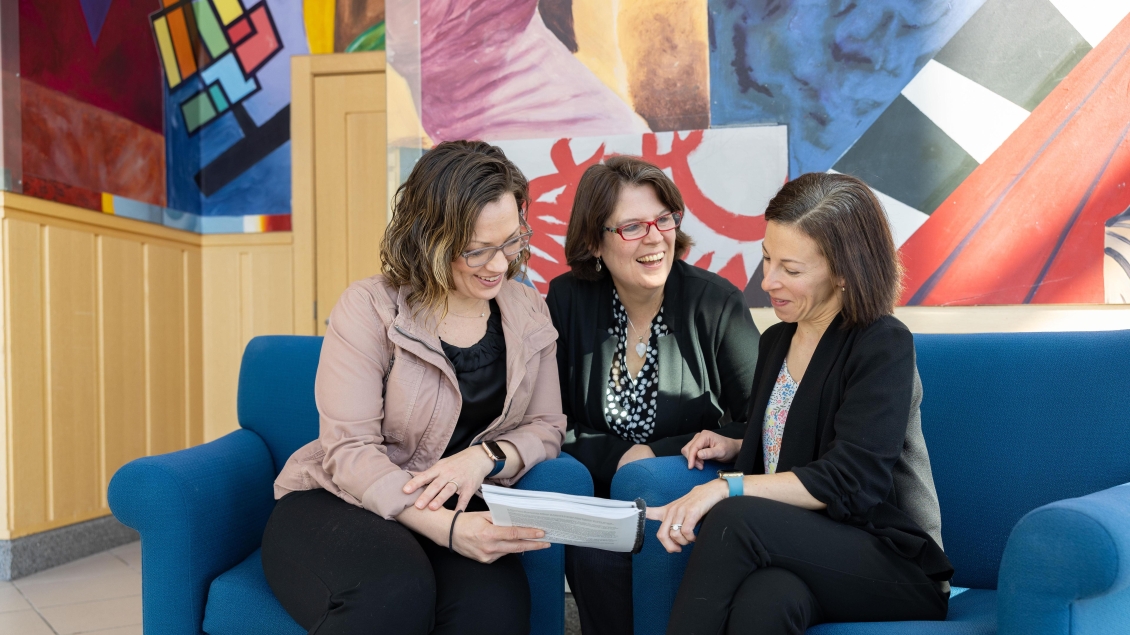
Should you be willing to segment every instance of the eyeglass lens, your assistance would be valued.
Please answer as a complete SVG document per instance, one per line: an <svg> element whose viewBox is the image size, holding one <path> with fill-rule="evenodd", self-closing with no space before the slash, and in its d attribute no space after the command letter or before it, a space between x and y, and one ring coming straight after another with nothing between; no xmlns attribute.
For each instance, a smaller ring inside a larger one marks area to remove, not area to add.
<svg viewBox="0 0 1130 635"><path fill-rule="evenodd" d="M514 238L497 247L489 247L464 253L468 266L475 267L482 266L489 262L493 259L497 251L501 250L505 256L510 257L515 256L528 246L529 242L529 235L523 235Z"/></svg>
<svg viewBox="0 0 1130 635"><path fill-rule="evenodd" d="M652 223L638 222L619 227L619 232L623 238L631 240L643 238L648 232ZM669 213L663 215L653 221L656 227L661 231L668 231L675 228L679 225L679 219L676 214Z"/></svg>

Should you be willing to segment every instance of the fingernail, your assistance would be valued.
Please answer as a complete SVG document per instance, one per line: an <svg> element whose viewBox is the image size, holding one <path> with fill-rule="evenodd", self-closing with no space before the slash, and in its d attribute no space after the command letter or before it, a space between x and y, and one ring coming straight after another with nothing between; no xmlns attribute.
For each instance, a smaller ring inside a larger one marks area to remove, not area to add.
<svg viewBox="0 0 1130 635"><path fill-rule="evenodd" d="M537 538L540 538L545 536L545 532L543 531L538 531L536 535Z"/></svg>

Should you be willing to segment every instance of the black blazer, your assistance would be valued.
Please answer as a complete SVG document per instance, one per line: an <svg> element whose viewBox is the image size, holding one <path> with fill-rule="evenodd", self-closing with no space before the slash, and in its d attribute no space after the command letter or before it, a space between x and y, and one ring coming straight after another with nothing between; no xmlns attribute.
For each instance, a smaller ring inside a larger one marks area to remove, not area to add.
<svg viewBox="0 0 1130 635"><path fill-rule="evenodd" d="M700 430L716 428L742 416L747 406L755 367L759 334L740 291L720 276L677 260L665 284L663 310L669 334L658 339L659 392L655 427L648 444L657 456L674 455ZM603 415L603 397L617 343L610 331L613 321L611 277L605 275L600 281L583 281L567 272L551 281L547 300L551 316L559 335L557 351L563 406L570 429L563 448L586 466L592 474L598 495L607 496L619 459L634 444L613 434ZM736 439L744 435L744 423L731 423L718 431Z"/></svg>
<svg viewBox="0 0 1130 635"><path fill-rule="evenodd" d="M842 316L837 316L820 340L795 395L786 421L777 472L793 471L812 496L827 505L826 514L832 519L865 529L904 557L917 560L926 574L937 580L949 580L954 570L939 545L903 511L910 502L896 500L892 471L904 450L915 372L915 353L912 333L897 319L888 315L866 327L842 329ZM797 323L779 323L767 329L760 342L760 352L754 380L754 394L745 417L749 423L735 468L747 474L763 474L762 422L769 398L796 331Z"/></svg>

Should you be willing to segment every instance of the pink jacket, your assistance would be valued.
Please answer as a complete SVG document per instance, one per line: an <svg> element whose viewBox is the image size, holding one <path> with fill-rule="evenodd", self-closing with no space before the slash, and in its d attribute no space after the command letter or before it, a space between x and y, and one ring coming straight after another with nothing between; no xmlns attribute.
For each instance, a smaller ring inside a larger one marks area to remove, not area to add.
<svg viewBox="0 0 1130 635"><path fill-rule="evenodd" d="M462 403L456 375L437 338L422 320L413 319L406 288L393 287L380 275L351 284L332 311L323 344L314 390L320 418L320 437L293 453L275 482L275 499L290 492L322 487L345 500L391 520L415 501L420 492L404 495L401 490L415 472L426 470L440 459L458 420ZM510 486L535 464L558 456L565 434L566 418L562 413L556 356L556 334L543 299L532 289L514 281L505 282L497 297L506 345L507 391L502 415L472 441L507 440L517 448L525 467L515 478L490 479L497 484Z"/></svg>

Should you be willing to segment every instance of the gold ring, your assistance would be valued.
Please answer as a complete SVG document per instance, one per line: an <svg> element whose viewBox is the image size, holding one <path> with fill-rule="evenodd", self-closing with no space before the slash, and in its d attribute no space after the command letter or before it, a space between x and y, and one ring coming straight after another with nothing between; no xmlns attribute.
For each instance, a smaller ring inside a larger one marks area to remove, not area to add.
<svg viewBox="0 0 1130 635"><path fill-rule="evenodd" d="M455 484L456 488L454 493L459 493L460 484L457 481L453 480L449 480L445 485L446 487L446 484Z"/></svg>

